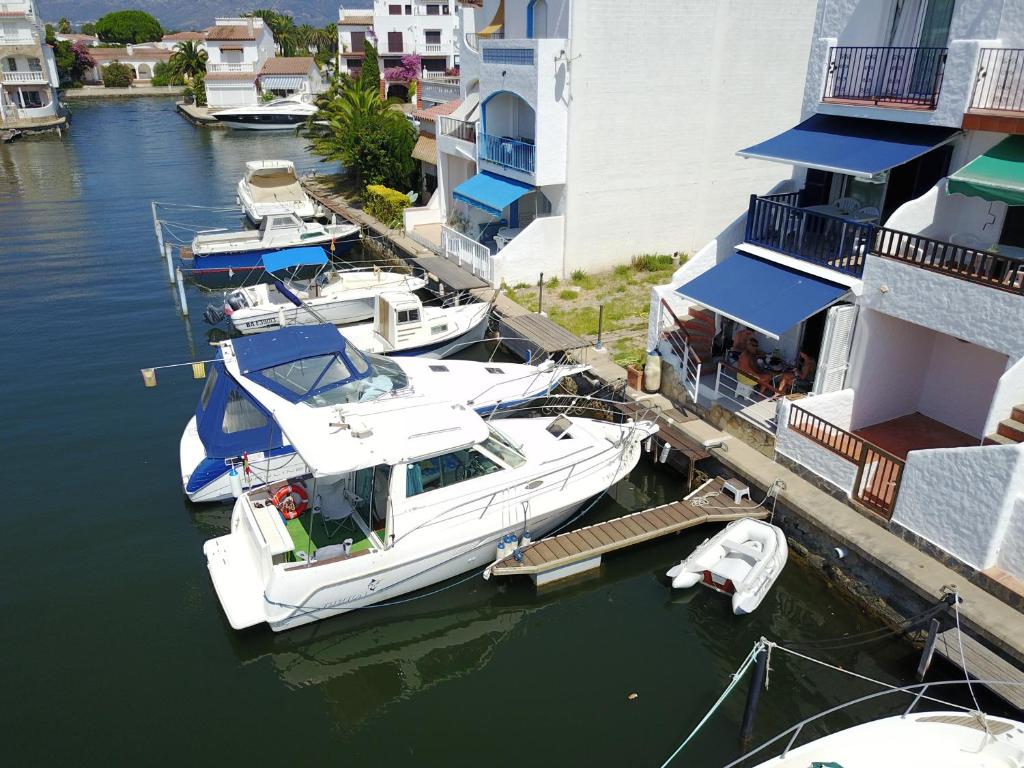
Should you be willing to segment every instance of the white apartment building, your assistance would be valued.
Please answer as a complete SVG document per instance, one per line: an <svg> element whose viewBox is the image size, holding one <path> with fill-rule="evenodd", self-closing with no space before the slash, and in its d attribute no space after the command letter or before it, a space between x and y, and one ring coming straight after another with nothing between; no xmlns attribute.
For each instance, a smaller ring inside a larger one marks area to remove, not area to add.
<svg viewBox="0 0 1024 768"><path fill-rule="evenodd" d="M256 105L260 98L257 80L266 61L275 55L275 40L270 30L261 18L217 18L214 25L206 30L207 70L205 81L208 107L215 108Z"/></svg>
<svg viewBox="0 0 1024 768"><path fill-rule="evenodd" d="M399 2L375 0L371 14L367 9L339 9L338 32L339 40L338 69L342 72L353 72L361 68L364 41L369 38L377 48L382 69L399 66L402 55L413 54L420 56L425 77L440 76L458 64L458 43L459 16L457 0L406 0Z"/></svg>
<svg viewBox="0 0 1024 768"><path fill-rule="evenodd" d="M833 489L896 531L955 565L983 586L1024 594L1024 231L1024 3L1015 0L819 0L803 97L803 117L783 132L762 129L754 142L737 142L733 147L749 166L789 168L789 178L781 185L764 184L732 197L729 209L739 216L652 294L649 347L661 349L687 399L713 410L714 405L775 436L776 456ZM783 370L803 352L817 368L796 386L809 397L775 400L773 389L787 389ZM753 330L762 350L775 350L751 371L749 358L736 360L731 351L738 326Z"/></svg>
<svg viewBox="0 0 1024 768"><path fill-rule="evenodd" d="M782 169L747 163L734 156L735 146L791 124L798 117L814 15L813 0L772 2L651 0L635 4L597 0L482 0L461 3L460 107L438 122L438 191L426 209L408 211L408 229L441 222L441 253L472 268L494 284L536 283L539 273L561 277L577 270L603 271L642 253L669 253L694 249L734 217L734 201L753 185L770 188L786 175Z"/></svg>
<svg viewBox="0 0 1024 768"><path fill-rule="evenodd" d="M44 24L39 20L34 0L18 0L0 4L0 128L27 128L61 122L58 86L59 78L52 50L45 42Z"/></svg>

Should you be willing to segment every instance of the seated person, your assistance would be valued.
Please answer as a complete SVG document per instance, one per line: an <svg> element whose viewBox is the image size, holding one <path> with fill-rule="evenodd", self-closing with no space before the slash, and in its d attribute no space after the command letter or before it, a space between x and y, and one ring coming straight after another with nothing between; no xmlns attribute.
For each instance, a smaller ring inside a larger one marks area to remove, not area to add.
<svg viewBox="0 0 1024 768"><path fill-rule="evenodd" d="M817 364L816 359L805 352L801 351L799 354L799 360L793 384L793 391L805 393L810 392L813 387Z"/></svg>
<svg viewBox="0 0 1024 768"><path fill-rule="evenodd" d="M729 357L732 359L736 359L743 354L747 347L747 342L755 337L754 331L740 324L737 324L733 336L732 346Z"/></svg>
<svg viewBox="0 0 1024 768"><path fill-rule="evenodd" d="M749 338L746 344L746 348L738 358L736 366L740 373L756 381L759 391L766 395L781 395L787 393L796 375L792 372L774 373L763 368L758 361L759 343L756 338Z"/></svg>

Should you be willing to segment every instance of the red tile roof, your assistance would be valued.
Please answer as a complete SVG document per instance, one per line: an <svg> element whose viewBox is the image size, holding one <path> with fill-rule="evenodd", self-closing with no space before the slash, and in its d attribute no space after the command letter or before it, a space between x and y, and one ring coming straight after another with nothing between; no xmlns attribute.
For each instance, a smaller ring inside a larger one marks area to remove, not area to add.
<svg viewBox="0 0 1024 768"><path fill-rule="evenodd" d="M206 40L206 33L202 31L184 31L162 36L162 42L172 42L194 40Z"/></svg>
<svg viewBox="0 0 1024 768"><path fill-rule="evenodd" d="M373 16L346 16L337 22L339 26L355 25L366 26L372 26L373 22Z"/></svg>
<svg viewBox="0 0 1024 768"><path fill-rule="evenodd" d="M421 120L436 120L437 117L449 115L462 104L462 99L457 99L423 110L416 110L412 112L413 116Z"/></svg>
<svg viewBox="0 0 1024 768"><path fill-rule="evenodd" d="M261 75L304 75L308 73L311 68L315 67L315 62L313 57L273 57L266 60L261 70Z"/></svg>
<svg viewBox="0 0 1024 768"><path fill-rule="evenodd" d="M125 62L138 61L167 60L172 56L173 51L154 48L135 49L132 54L128 53L126 48L100 48L89 49L89 55L98 62L110 62L115 61Z"/></svg>
<svg viewBox="0 0 1024 768"><path fill-rule="evenodd" d="M256 74L252 72L225 72L223 73L209 73L205 75L205 82L217 81L254 82L256 78Z"/></svg>
<svg viewBox="0 0 1024 768"><path fill-rule="evenodd" d="M216 25L207 29L205 38L209 41L235 41L256 40L256 35L255 30L247 25Z"/></svg>

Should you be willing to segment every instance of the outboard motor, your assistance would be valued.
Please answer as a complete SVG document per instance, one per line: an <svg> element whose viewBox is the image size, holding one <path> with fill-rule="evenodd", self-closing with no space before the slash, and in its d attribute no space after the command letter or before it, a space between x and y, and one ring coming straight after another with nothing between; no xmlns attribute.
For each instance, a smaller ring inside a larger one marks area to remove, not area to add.
<svg viewBox="0 0 1024 768"><path fill-rule="evenodd" d="M225 318L225 314L217 307L211 304L206 309L203 314L203 319L209 324L215 326L217 325Z"/></svg>
<svg viewBox="0 0 1024 768"><path fill-rule="evenodd" d="M235 311L247 307L247 301L242 293L234 292L227 296L224 308L224 315L229 316Z"/></svg>

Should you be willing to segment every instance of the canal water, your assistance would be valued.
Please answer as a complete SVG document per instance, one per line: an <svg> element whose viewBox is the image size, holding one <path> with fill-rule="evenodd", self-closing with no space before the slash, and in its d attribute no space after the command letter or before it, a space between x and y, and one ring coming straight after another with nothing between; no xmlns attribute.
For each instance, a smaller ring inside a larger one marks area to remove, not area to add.
<svg viewBox="0 0 1024 768"><path fill-rule="evenodd" d="M229 508L188 505L179 487L178 440L201 389L187 368L159 372L159 387L143 389L139 368L212 357L201 313L207 298L190 289L191 319L182 319L154 240L150 200L197 206L231 205L245 160L291 158L301 170L330 169L309 156L301 137L201 130L176 115L169 99L73 102L73 127L65 139L30 140L0 147L0 280L5 372L0 379L6 481L3 506L0 668L5 703L0 728L3 755L39 764L325 762L353 765L660 765L716 698L758 637L797 641L870 631L878 627L832 591L819 573L792 561L756 615L733 617L726 600L704 589L673 595L661 574L708 534L700 530L609 557L599 575L539 596L528 582L471 579L432 597L343 616L279 635L263 629L237 633L226 624L206 572L202 542L227 531ZM771 735L802 717L871 689L865 684L777 655L758 719L757 736ZM606 518L679 497L679 480L645 462L600 502L589 519ZM826 660L883 680L908 682L917 658L906 645L886 642L819 653ZM745 689L740 687L675 765L719 766L734 754ZM173 218L187 225L192 215L183 208Z"/></svg>

